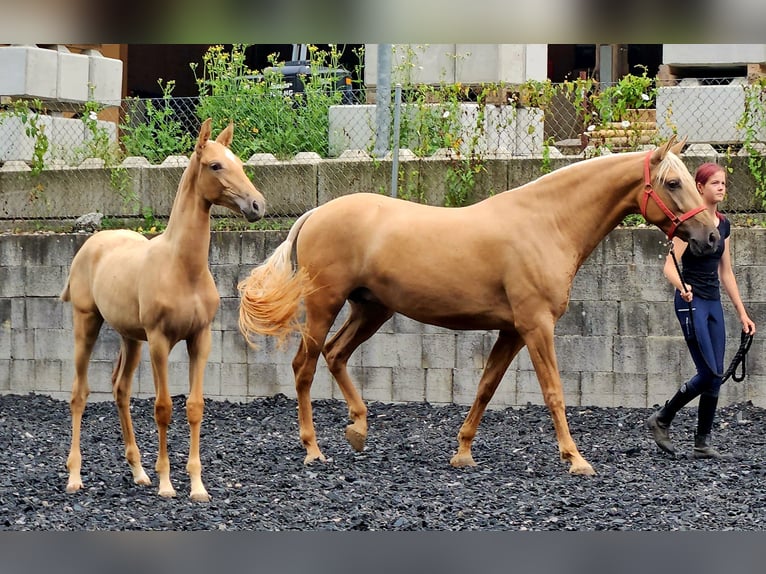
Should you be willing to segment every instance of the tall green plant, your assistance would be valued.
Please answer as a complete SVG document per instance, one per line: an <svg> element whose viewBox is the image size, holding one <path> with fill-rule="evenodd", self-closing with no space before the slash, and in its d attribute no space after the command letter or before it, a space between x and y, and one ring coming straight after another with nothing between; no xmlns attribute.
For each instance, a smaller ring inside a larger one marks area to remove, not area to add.
<svg viewBox="0 0 766 574"><path fill-rule="evenodd" d="M748 168L755 181L755 195L760 201L762 209L766 209L766 157L764 153L764 137L766 137L766 79L762 78L744 87L745 93L745 105L737 127L744 131L743 147L748 155Z"/></svg>
<svg viewBox="0 0 766 574"><path fill-rule="evenodd" d="M341 103L341 94L331 83L335 81L326 68L337 69L341 55L336 46L331 45L329 50L320 50L313 45L308 48L310 74L298 78L303 83L303 92L294 94L285 94L285 79L278 69L282 64L274 54L269 56L270 69L259 72L246 66L245 44L234 44L229 51L219 45L210 47L203 57L201 70L197 63L190 63L200 94L197 114L200 118L211 117L215 126L221 128L230 121L235 122L238 135L233 144L234 152L244 158L256 153L270 153L282 158L291 157L299 152L312 151L325 158L328 154L329 106Z"/></svg>
<svg viewBox="0 0 766 574"><path fill-rule="evenodd" d="M175 87L175 81L171 80L163 83L163 79L159 79L158 83L162 91L162 97L160 101L132 99L128 101L127 111L121 127L122 133L122 143L128 155L143 157L153 164L161 163L164 159L171 155L184 155L190 152L193 142L193 138L183 127L181 123L177 118L171 105L172 93Z"/></svg>
<svg viewBox="0 0 766 574"><path fill-rule="evenodd" d="M41 120L44 110L41 100L35 99L29 102L17 100L11 103L9 110L0 112L0 124L7 118L18 118L24 128L25 135L32 140L33 147L30 165L33 175L39 175L45 167L45 156L49 148L49 139L45 131L45 125Z"/></svg>

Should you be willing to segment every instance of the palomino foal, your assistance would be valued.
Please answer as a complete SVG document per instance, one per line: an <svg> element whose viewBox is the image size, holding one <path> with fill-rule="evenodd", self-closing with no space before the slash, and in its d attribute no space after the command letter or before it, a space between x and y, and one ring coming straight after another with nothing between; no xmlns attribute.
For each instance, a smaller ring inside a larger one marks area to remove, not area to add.
<svg viewBox="0 0 766 574"><path fill-rule="evenodd" d="M72 422L72 440L67 462L69 473L67 493L82 489L80 439L81 422L89 391L87 375L90 356L102 325L106 321L121 337L121 346L112 376L113 394L118 408L126 455L136 484L149 485L150 480L141 464L141 456L135 438L129 407L133 375L140 361L142 341L148 342L156 395L154 413L158 431L159 450L156 464L160 496L173 497L176 493L171 481L166 438L173 405L168 389L168 356L175 343L185 340L189 357L189 392L186 403L190 440L187 468L190 477L191 499L208 502L209 496L202 482L199 449L200 427L203 414L203 376L211 345L210 325L218 309L219 295L208 265L210 238L210 212L213 204L224 206L253 222L263 217L266 201L244 172L242 162L228 149L233 135L232 123L211 141L211 122L209 118L202 124L194 151L180 181L166 230L150 240L137 232L126 230L99 231L85 242L74 258L61 300L72 302L73 314L75 374L70 403Z"/></svg>

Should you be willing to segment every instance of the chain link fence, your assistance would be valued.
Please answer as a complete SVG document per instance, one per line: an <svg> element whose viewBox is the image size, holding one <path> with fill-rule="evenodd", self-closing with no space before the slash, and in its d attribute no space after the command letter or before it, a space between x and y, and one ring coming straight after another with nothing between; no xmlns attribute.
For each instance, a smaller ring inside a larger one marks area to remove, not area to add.
<svg viewBox="0 0 766 574"><path fill-rule="evenodd" d="M240 97L128 99L107 107L88 106L76 111L51 113L42 102L7 102L0 110L0 194L3 220L67 219L94 210L111 217L140 217L150 224L166 215L203 117L214 116L214 135L232 118L235 123L233 151L242 158L254 181L268 199L270 219L293 218L318 203L355 191L391 192L391 151L394 140L410 152L402 153L396 190L404 198L443 205L461 205L527 182L503 176L502 161L532 162L524 172L527 181L566 163L603 152L632 150L662 142L675 133L688 138L689 169L709 159L729 166L728 212L763 213L762 158L766 139L765 84L742 78L701 78L653 87L650 105L634 110L625 93L603 96L619 85L532 84L528 86L432 86L403 90L398 134L393 134L393 110L377 108L375 91L350 90L314 97L310 94L285 95L279 92L242 102ZM85 194L73 208L65 208L65 199ZM438 164L444 169L438 177L428 177Z"/></svg>

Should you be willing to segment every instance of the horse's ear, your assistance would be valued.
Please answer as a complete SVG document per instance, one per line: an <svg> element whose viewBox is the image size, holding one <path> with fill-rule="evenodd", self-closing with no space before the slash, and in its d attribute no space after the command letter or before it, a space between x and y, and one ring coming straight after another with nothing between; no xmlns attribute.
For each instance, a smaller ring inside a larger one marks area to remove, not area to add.
<svg viewBox="0 0 766 574"><path fill-rule="evenodd" d="M211 127L212 119L208 118L203 122L201 126L197 143L195 149L198 151L203 147L210 138L211 134Z"/></svg>
<svg viewBox="0 0 766 574"><path fill-rule="evenodd" d="M668 141L664 144L655 149L652 155L652 163L660 163L665 157L668 151L672 151L671 148L675 145L676 136L677 135L673 134Z"/></svg>
<svg viewBox="0 0 766 574"><path fill-rule="evenodd" d="M687 135L686 137L685 135L681 141L674 144L670 149L670 151L676 155L680 155L682 150L686 143L688 138Z"/></svg>
<svg viewBox="0 0 766 574"><path fill-rule="evenodd" d="M231 121L226 128L220 133L216 139L216 143L217 142L229 148L233 138L233 133L234 125Z"/></svg>

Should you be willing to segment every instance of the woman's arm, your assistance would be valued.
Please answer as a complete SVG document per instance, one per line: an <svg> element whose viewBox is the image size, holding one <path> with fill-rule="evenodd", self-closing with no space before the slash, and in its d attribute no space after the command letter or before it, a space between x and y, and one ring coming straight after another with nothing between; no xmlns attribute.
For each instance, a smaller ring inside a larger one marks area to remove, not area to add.
<svg viewBox="0 0 766 574"><path fill-rule="evenodd" d="M674 262L672 254L669 253L665 261L663 272L667 280L680 292L683 299L688 302L692 300L692 287L686 283L686 290L684 290L681 278ZM676 259L680 262L681 258L687 247L687 243L677 237L673 237L673 248Z"/></svg>
<svg viewBox="0 0 766 574"><path fill-rule="evenodd" d="M755 325L748 315L741 298L736 279L733 272L729 244L730 237L726 237L723 254L719 263L719 278L737 313L743 326L743 331L749 334L755 334Z"/></svg>

